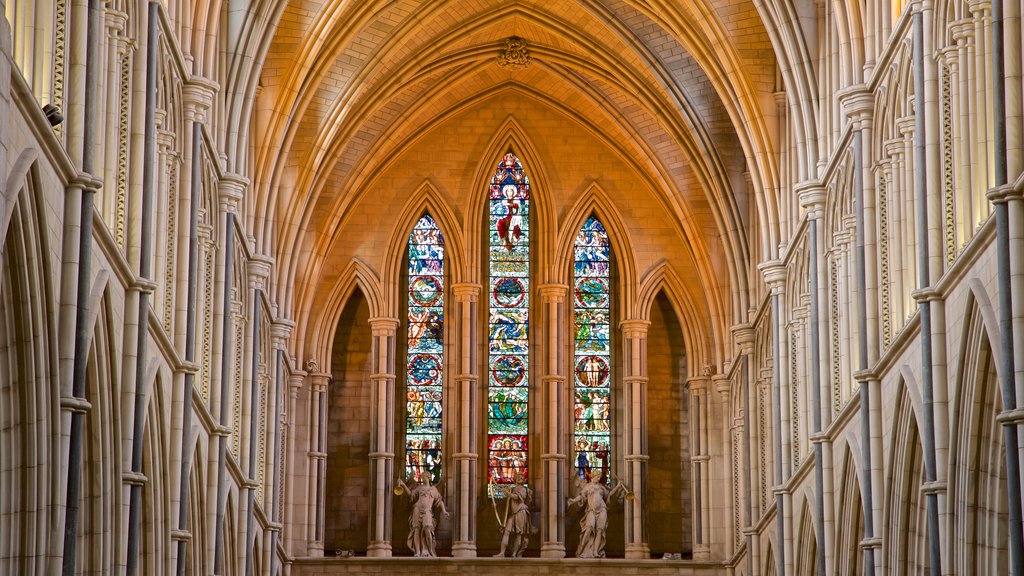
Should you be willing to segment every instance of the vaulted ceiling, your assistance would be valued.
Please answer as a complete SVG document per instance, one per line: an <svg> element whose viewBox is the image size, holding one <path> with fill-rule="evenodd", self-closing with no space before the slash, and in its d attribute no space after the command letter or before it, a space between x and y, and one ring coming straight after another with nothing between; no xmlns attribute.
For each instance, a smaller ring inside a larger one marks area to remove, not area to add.
<svg viewBox="0 0 1024 576"><path fill-rule="evenodd" d="M705 294L710 315L719 318L719 332L746 313L746 271L764 255L754 253L748 227L761 226L759 246L772 242L777 181L776 66L773 48L753 0L489 0L378 0L359 2L340 0L292 0L279 7L262 63L248 138L256 226L263 228L261 251L274 255L281 269L278 301L299 311L323 295L322 280L343 223L366 190L367 181L447 119L510 94L530 100L575 123L612 149L658 196L692 254L694 291ZM525 40L530 65L518 69L498 63L510 36Z"/></svg>

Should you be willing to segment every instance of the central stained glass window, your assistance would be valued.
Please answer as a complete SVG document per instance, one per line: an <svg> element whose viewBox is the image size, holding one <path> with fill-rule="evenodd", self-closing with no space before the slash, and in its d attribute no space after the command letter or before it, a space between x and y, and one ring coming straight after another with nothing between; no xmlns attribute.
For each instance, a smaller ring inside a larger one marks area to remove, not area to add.
<svg viewBox="0 0 1024 576"><path fill-rule="evenodd" d="M504 493L495 487L513 484L517 473L527 479L529 366L529 274L530 270L529 229L529 181L519 160L512 152L507 152L500 161L489 187L489 251L488 400L487 407L488 485L491 496L500 496Z"/></svg>
<svg viewBox="0 0 1024 576"><path fill-rule="evenodd" d="M611 380L610 347L610 249L607 231L598 219L591 216L583 225L576 237L574 247L574 434L575 469L578 476L588 481L596 474L606 484L610 483L610 384Z"/></svg>
<svg viewBox="0 0 1024 576"><path fill-rule="evenodd" d="M408 330L406 406L406 477L421 482L437 483L441 480L442 393L444 298L444 239L434 219L427 214L420 218L409 237L408 246Z"/></svg>

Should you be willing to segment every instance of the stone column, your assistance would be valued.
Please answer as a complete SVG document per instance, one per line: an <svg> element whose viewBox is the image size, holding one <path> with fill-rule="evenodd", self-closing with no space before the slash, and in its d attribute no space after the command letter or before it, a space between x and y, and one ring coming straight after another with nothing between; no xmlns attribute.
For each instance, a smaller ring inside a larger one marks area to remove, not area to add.
<svg viewBox="0 0 1024 576"><path fill-rule="evenodd" d="M540 364L541 372L540 411L544 497L541 503L541 556L548 558L565 558L565 515L567 492L567 454L571 448L566 445L567 433L572 434L572 419L568 417L571 410L568 403L569 385L566 373L566 336L568 329L566 325L566 299L569 292L569 286L550 284L540 287L544 336L543 340L544 354Z"/></svg>
<svg viewBox="0 0 1024 576"><path fill-rule="evenodd" d="M815 529L817 545L817 559L816 574L824 576L832 558L833 539L825 535L832 535L832 517L834 508L831 472L831 438L822 432L824 423L831 421L831 411L822 400L829 397L822 383L828 380L822 377L823 356L822 351L823 335L827 334L826 314L822 313L822 303L827 302L824 248L820 238L820 232L823 228L825 203L827 195L825 188L817 182L809 182L799 188L800 204L805 208L808 221L810 296L810 371L812 399L810 440L813 444L815 463Z"/></svg>
<svg viewBox="0 0 1024 576"><path fill-rule="evenodd" d="M733 337L738 350L738 360L741 364L740 385L742 389L743 414L742 419L743 437L742 455L743 497L744 501L742 534L745 538L747 574L754 576L758 574L760 569L759 536L753 521L759 516L755 511L754 496L753 492L755 483L753 465L753 445L756 440L753 436L752 413L753 408L751 390L752 382L751 365L755 340L755 332L751 324L741 324L733 327Z"/></svg>
<svg viewBox="0 0 1024 576"><path fill-rule="evenodd" d="M860 545L864 552L865 575L873 576L880 562L881 540L876 534L876 528L881 522L881 505L882 499L880 379L871 369L877 361L879 352L879 337L877 261L873 179L868 168L871 146L870 126L874 105L873 95L865 85L858 85L848 89L840 95L845 113L849 120L853 134L851 146L852 151L856 226L856 290L857 342L858 358L854 375L860 386L861 437L864 514L864 537ZM911 134L909 126L903 126L905 137ZM923 210L915 196L915 210ZM908 162L912 156L908 149L904 157Z"/></svg>
<svg viewBox="0 0 1024 576"><path fill-rule="evenodd" d="M396 318L370 318L372 334L371 373L372 398L371 403L370 474L371 497L370 510L370 534L367 555L371 557L390 557L392 553L391 538L392 492L394 481L394 439L396 336L399 322Z"/></svg>
<svg viewBox="0 0 1024 576"><path fill-rule="evenodd" d="M627 559L647 559L650 555L647 533L645 504L648 470L646 404L648 379L647 372L647 337L650 321L633 319L623 321L620 325L622 332L624 400L623 436L625 471L623 481L633 490L635 498L625 502L625 554Z"/></svg>
<svg viewBox="0 0 1024 576"><path fill-rule="evenodd" d="M710 556L710 544L709 525L710 515L707 489L710 457L708 453L708 411L709 401L708 397L709 375L703 375L687 379L687 387L689 395L689 415L691 426L691 476L693 511L693 556L695 560L707 560Z"/></svg>
<svg viewBox="0 0 1024 576"><path fill-rule="evenodd" d="M788 492L783 488L784 478L781 376L782 340L781 332L784 328L784 320L782 316L782 300L786 276L786 269L780 260L771 260L759 265L771 296L771 308L773 363L772 387L773 391L773 431L774 493L776 500L776 571L780 574L787 574L791 572L786 570L787 562L787 545L790 523L786 514Z"/></svg>
<svg viewBox="0 0 1024 576"><path fill-rule="evenodd" d="M321 372L315 362L309 361L307 366L309 385L310 418L308 430L309 445L307 455L309 462L309 493L312 497L309 500L310 511L308 517L310 538L307 547L308 556L322 557L324 549L324 523L326 468L326 454L327 390L331 374Z"/></svg>
<svg viewBox="0 0 1024 576"><path fill-rule="evenodd" d="M481 288L479 284L462 283L451 286L455 304L451 316L454 321L452 363L449 369L455 380L450 395L451 418L454 422L451 446L454 452L449 494L454 493L454 500L451 507L453 516L452 553L454 557L475 557L477 552L476 543L476 518L479 476L477 465L479 458L478 440L480 429L479 401L480 375L479 311Z"/></svg>

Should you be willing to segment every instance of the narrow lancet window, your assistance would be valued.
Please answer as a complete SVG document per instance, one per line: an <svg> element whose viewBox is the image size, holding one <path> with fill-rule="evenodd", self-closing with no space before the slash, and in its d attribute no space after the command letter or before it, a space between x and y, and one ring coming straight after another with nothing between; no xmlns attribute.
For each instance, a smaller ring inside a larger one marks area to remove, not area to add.
<svg viewBox="0 0 1024 576"><path fill-rule="evenodd" d="M442 472L442 379L444 356L443 328L444 322L444 239L434 219L427 214L419 219L409 238L408 245L408 306L406 414L406 477L422 482L439 483Z"/></svg>
<svg viewBox="0 0 1024 576"><path fill-rule="evenodd" d="M610 480L610 389L611 375L610 312L610 249L607 231L598 219L591 216L583 225L576 237L574 247L574 447L576 475L589 481L596 474L607 485Z"/></svg>
<svg viewBox="0 0 1024 576"><path fill-rule="evenodd" d="M487 433L488 461L487 469L489 492L496 497L503 494L494 488L513 484L517 473L527 478L528 433L529 351L528 337L530 281L529 181L519 160L512 152L507 152L501 160L489 187L489 298Z"/></svg>

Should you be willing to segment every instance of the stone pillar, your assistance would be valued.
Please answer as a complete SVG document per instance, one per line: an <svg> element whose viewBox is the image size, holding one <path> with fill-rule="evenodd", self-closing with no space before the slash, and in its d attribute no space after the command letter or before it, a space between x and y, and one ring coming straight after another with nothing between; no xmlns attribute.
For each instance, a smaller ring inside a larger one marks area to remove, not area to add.
<svg viewBox="0 0 1024 576"><path fill-rule="evenodd" d="M774 492L776 499L776 571L780 574L792 573L786 569L787 563L788 536L791 532L787 514L788 507L787 498L788 494L783 488L784 478L781 376L782 340L781 332L784 328L784 320L782 316L782 300L786 275L785 267L778 259L759 264L771 297L771 308L773 363L772 387L773 391L773 432Z"/></svg>
<svg viewBox="0 0 1024 576"><path fill-rule="evenodd" d="M310 418L308 430L309 488L310 497L309 501L310 511L308 517L310 538L307 547L308 556L319 557L323 555L326 467L326 453L327 391L330 375L320 371L315 362L311 361L307 365L309 385Z"/></svg>
<svg viewBox="0 0 1024 576"><path fill-rule="evenodd" d="M633 490L635 498L625 502L625 555L627 559L647 559L650 555L647 533L645 504L648 469L646 405L648 379L647 374L647 336L650 322L645 320L625 320L620 325L622 332L624 400L623 436L625 471L623 481Z"/></svg>
<svg viewBox="0 0 1024 576"><path fill-rule="evenodd" d="M817 559L816 574L824 576L831 561L834 544L832 536L834 508L831 439L827 434L823 434L823 423L831 422L831 411L824 399L828 399L827 378L823 376L825 337L828 333L827 314L822 313L822 303L827 303L826 289L827 283L824 246L819 234L824 227L824 211L827 193L824 187L816 182L807 182L798 191L801 205L805 208L808 221L810 296L810 371L812 399L810 439L813 445L815 464L815 528L817 547Z"/></svg>
<svg viewBox="0 0 1024 576"><path fill-rule="evenodd" d="M450 373L454 375L454 385L451 389L449 406L453 407L450 418L455 424L448 429L453 431L451 446L454 451L449 494L454 493L454 500L451 507L453 516L452 553L454 557L475 557L477 552L476 543L476 518L479 476L477 464L479 460L478 440L480 429L480 415L478 395L480 388L480 375L479 311L481 288L479 284L462 283L451 286L455 304L451 316L454 320L453 348Z"/></svg>
<svg viewBox="0 0 1024 576"><path fill-rule="evenodd" d="M370 512L370 531L367 555L371 557L390 557L392 553L391 538L392 492L394 481L394 439L396 336L399 322L396 318L370 318L373 342L371 357L371 402L370 475L371 497Z"/></svg>
<svg viewBox="0 0 1024 576"><path fill-rule="evenodd" d="M743 488L742 493L744 501L742 534L745 538L747 574L756 576L760 571L759 535L753 521L760 515L755 512L754 494L753 494L755 483L753 465L753 445L756 440L753 436L752 412L753 408L751 391L752 383L751 366L756 333L750 324L739 324L732 328L734 341L739 350L737 361L741 363L740 385L742 389L743 414L742 419L742 466Z"/></svg>
<svg viewBox="0 0 1024 576"><path fill-rule="evenodd" d="M709 462L708 414L709 400L708 395L709 375L688 378L687 383L689 398L689 414L691 426L691 477L693 512L693 559L698 560L707 560L710 556L710 536L709 532L710 510L708 498Z"/></svg>
<svg viewBox="0 0 1024 576"><path fill-rule="evenodd" d="M569 380L566 374L566 299L569 292L569 286L549 284L540 287L544 336L543 341L544 354L541 363L540 426L543 451L541 455L544 492L541 514L541 556L548 558L565 558L565 515L567 492L567 461L570 448L567 444L567 430L571 434L573 423L568 416L571 411L569 404Z"/></svg>

